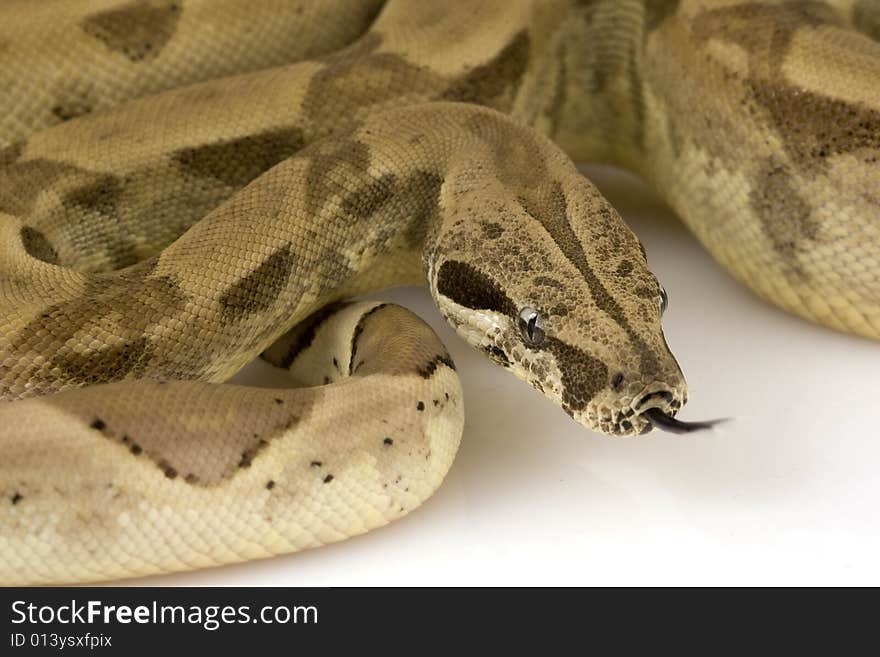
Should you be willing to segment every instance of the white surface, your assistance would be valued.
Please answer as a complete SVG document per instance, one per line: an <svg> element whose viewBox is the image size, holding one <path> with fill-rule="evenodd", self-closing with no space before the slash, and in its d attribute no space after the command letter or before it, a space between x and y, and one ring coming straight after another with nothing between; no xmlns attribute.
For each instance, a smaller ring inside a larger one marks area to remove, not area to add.
<svg viewBox="0 0 880 657"><path fill-rule="evenodd" d="M462 447L445 483L422 508L390 526L346 542L295 555L181 575L137 580L151 585L556 585L843 584L880 584L880 417L880 345L808 324L761 301L729 277L646 189L617 172L589 167L588 172L643 240L653 269L670 294L670 306L664 320L666 336L688 379L691 400L680 417L694 420L730 416L736 419L711 433L682 436L654 433L642 438L612 439L586 431L537 393L472 350L446 327L423 289L396 290L375 296L409 306L432 324L449 347L463 381L467 419Z"/></svg>

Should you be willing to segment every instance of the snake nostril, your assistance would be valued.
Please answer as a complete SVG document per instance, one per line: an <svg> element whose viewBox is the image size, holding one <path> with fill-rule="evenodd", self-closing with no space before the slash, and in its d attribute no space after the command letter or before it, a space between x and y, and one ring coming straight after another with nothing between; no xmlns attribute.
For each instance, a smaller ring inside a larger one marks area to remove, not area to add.
<svg viewBox="0 0 880 657"><path fill-rule="evenodd" d="M635 404L634 409L639 410L650 401L662 399L671 404L674 398L673 394L670 391L662 390L649 393L645 395Z"/></svg>

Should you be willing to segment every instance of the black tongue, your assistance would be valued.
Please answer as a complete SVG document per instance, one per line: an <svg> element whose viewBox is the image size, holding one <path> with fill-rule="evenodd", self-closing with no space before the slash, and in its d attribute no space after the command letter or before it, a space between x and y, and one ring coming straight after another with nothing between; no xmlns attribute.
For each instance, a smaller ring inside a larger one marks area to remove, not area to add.
<svg viewBox="0 0 880 657"><path fill-rule="evenodd" d="M687 422L678 420L662 411L661 409L654 407L640 413L644 416L654 425L659 428L666 431L680 434L703 430L710 428L724 420L715 420L699 422Z"/></svg>

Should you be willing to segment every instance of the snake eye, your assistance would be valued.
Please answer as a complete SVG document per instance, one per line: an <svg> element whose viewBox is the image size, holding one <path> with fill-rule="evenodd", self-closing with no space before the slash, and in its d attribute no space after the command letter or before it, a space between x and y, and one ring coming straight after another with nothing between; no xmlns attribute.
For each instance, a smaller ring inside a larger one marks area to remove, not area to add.
<svg viewBox="0 0 880 657"><path fill-rule="evenodd" d="M529 344L533 346L538 346L542 344L545 338L545 333L542 319L539 312L535 309L527 306L520 311L518 319L518 326L524 340Z"/></svg>
<svg viewBox="0 0 880 657"><path fill-rule="evenodd" d="M661 316L664 314L668 306L668 296L665 289L661 284L660 289L660 294L659 301Z"/></svg>

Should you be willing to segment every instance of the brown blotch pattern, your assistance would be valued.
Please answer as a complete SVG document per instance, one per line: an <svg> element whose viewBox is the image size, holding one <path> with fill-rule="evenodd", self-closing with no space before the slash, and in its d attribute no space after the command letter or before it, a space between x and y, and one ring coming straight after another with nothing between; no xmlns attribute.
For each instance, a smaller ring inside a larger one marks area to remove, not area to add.
<svg viewBox="0 0 880 657"><path fill-rule="evenodd" d="M43 233L32 227L28 226L22 226L20 233L23 248L31 256L45 262L52 264L57 264L58 260L58 253Z"/></svg>
<svg viewBox="0 0 880 657"><path fill-rule="evenodd" d="M69 164L37 158L33 160L18 160L5 167L0 167L0 211L24 218L33 212L37 198L48 196L50 204L48 214L54 218L64 217L61 230L84 231L86 226L94 231L94 241L101 244L100 253L112 268L120 268L133 264L139 260L134 241L130 239L127 232L116 230L115 222L124 191L125 179L116 176L91 172ZM66 253L74 258L85 255L84 250L70 248ZM65 189L64 193L46 195L46 191L54 188ZM55 249L57 254L56 263L65 258L63 250ZM45 209L40 215L47 217Z"/></svg>
<svg viewBox="0 0 880 657"><path fill-rule="evenodd" d="M410 312L398 306L383 304L363 314L355 326L350 347L349 373L367 376L378 373L395 376L417 374L426 379L431 378L442 365L455 369L449 354L428 326L421 325L403 335L387 328L412 320Z"/></svg>
<svg viewBox="0 0 880 657"><path fill-rule="evenodd" d="M837 154L852 153L862 149L872 152L880 150L880 112L863 105L826 97L787 85L779 86L765 85L757 82L752 85L755 100L767 111L788 152L798 164L807 168L824 167L826 158Z"/></svg>
<svg viewBox="0 0 880 657"><path fill-rule="evenodd" d="M306 170L305 194L307 211L314 217L318 216L327 200L331 182L339 179L354 180L362 180L369 165L370 158L369 147L362 142L355 140L341 139L317 143L308 149L309 158Z"/></svg>
<svg viewBox="0 0 880 657"><path fill-rule="evenodd" d="M269 444L271 440L298 421L299 417L292 417L283 428L279 426L267 439L261 438L257 433L250 437L237 439L241 452L232 452L229 445L212 454L213 463L197 450L192 450L190 445L175 442L166 435L146 434L135 440L128 433L121 434L101 418L94 418L90 426L105 438L123 445L135 456L143 454L169 479L182 478L187 484L208 487L215 486L232 477L240 470L249 468L257 457Z"/></svg>
<svg viewBox="0 0 880 657"><path fill-rule="evenodd" d="M106 174L100 176L95 180L66 194L62 200L62 205L80 210L84 212L96 212L109 217L116 216L118 203L122 194L123 184L122 180L112 175Z"/></svg>
<svg viewBox="0 0 880 657"><path fill-rule="evenodd" d="M616 270L616 274L621 277L627 277L633 272L634 266L632 262L627 259L623 259L619 264Z"/></svg>
<svg viewBox="0 0 880 657"><path fill-rule="evenodd" d="M514 317L518 312L515 304L506 294L500 285L475 267L465 262L454 260L447 260L441 266L437 275L437 291L457 304L473 309L489 310L501 313L509 317Z"/></svg>
<svg viewBox="0 0 880 657"><path fill-rule="evenodd" d="M859 0L856 4L853 10L853 20L857 29L875 40L880 41L880 4L875 0Z"/></svg>
<svg viewBox="0 0 880 657"><path fill-rule="evenodd" d="M265 310L273 304L288 282L293 265L293 256L288 244L276 250L254 270L228 289L219 299L223 312L227 319L235 321Z"/></svg>
<svg viewBox="0 0 880 657"><path fill-rule="evenodd" d="M314 75L310 81L302 107L306 115L327 121L327 112L337 113L340 123L349 122L376 105L387 103L402 96L420 96L427 97L439 93L446 84L442 78L396 54L375 52L382 43L382 37L374 32L366 35L348 48L323 58L324 67Z"/></svg>
<svg viewBox="0 0 880 657"><path fill-rule="evenodd" d="M454 363L451 358L447 353L436 355L433 359L429 361L424 365L418 368L418 374L424 379L428 379L432 377L441 364L452 370L456 370Z"/></svg>
<svg viewBox="0 0 880 657"><path fill-rule="evenodd" d="M53 389L61 381L74 385L87 385L120 380L142 374L156 352L152 342L145 337L146 330L155 320L154 308L162 308L162 315L176 312L187 300L176 280L168 276L151 276L154 262L146 262L127 271L92 279L86 285L81 296L52 305L33 319L18 333L11 346L12 351L28 352L32 336L42 336L42 347L49 356L45 361L36 363L28 375L36 385L35 392L45 385ZM82 346L80 335L104 332L107 326L113 326L117 340L94 349ZM117 321L124 309L134 307L140 311L130 313L124 326Z"/></svg>
<svg viewBox="0 0 880 657"><path fill-rule="evenodd" d="M298 356L310 346L314 340L320 327L328 320L341 310L351 304L347 302L339 302L326 305L299 323L261 355L263 359L277 367L289 369Z"/></svg>
<svg viewBox="0 0 880 657"><path fill-rule="evenodd" d="M605 363L580 349L552 337L547 337L545 348L554 354L562 374L562 396L564 407L571 411L581 411L585 409L594 396L608 384L608 369Z"/></svg>
<svg viewBox="0 0 880 657"><path fill-rule="evenodd" d="M405 223L403 237L407 246L417 247L423 244L428 231L439 210L439 200L442 178L433 172L417 170L400 181L394 174L387 173L378 178L372 178L361 187L343 198L342 208L352 221L361 221L377 216L381 220L375 224L376 230L366 248L380 250L400 228L401 222Z"/></svg>
<svg viewBox="0 0 880 657"><path fill-rule="evenodd" d="M555 87L554 93L548 107L545 111L550 123L548 135L552 137L556 135L562 125L564 117L564 112L568 99L569 76L567 59L568 55L568 51L564 44L561 44L557 56L557 67Z"/></svg>
<svg viewBox="0 0 880 657"><path fill-rule="evenodd" d="M798 30L824 24L841 25L840 17L837 12L823 2L808 0L789 0L778 5L764 2L753 2L706 11L696 17L692 32L698 42L716 38L736 45L748 51L750 71L753 76L778 78L792 39Z"/></svg>
<svg viewBox="0 0 880 657"><path fill-rule="evenodd" d="M428 230L438 215L440 204L440 194L443 181L441 176L433 172L418 170L411 175L407 177L399 189L400 198L404 200L410 218L408 226L404 233L404 238L407 244L412 247L418 246L424 243Z"/></svg>
<svg viewBox="0 0 880 657"><path fill-rule="evenodd" d="M101 252L107 258L110 269L120 269L138 262L139 258L135 242L131 240L126 232L113 229L119 213L119 208L124 191L125 180L109 174L90 174L93 178L88 182L66 193L61 199L61 207L67 212L68 216L81 218L85 216L94 218L100 215L93 223L96 241L102 242Z"/></svg>
<svg viewBox="0 0 880 657"><path fill-rule="evenodd" d="M394 173L386 173L377 178L371 178L366 184L343 197L341 205L343 212L356 220L370 217L382 208L394 195L397 179Z"/></svg>
<svg viewBox="0 0 880 657"><path fill-rule="evenodd" d="M533 284L537 287L548 287L558 289L563 289L564 287L562 283L558 280L554 278L544 275L540 275L533 278Z"/></svg>
<svg viewBox="0 0 880 657"><path fill-rule="evenodd" d="M680 0L645 0L644 19L645 29L645 33L648 34L656 29L668 18L676 13L680 5Z"/></svg>
<svg viewBox="0 0 880 657"><path fill-rule="evenodd" d="M25 143L24 141L20 141L1 148L0 149L0 168L11 164L19 158L24 149Z"/></svg>
<svg viewBox="0 0 880 657"><path fill-rule="evenodd" d="M465 102L484 104L504 111L510 107L520 82L528 67L530 48L530 37L525 31L520 31L514 37L492 60L471 70L459 80L453 83L442 95L443 99Z"/></svg>
<svg viewBox="0 0 880 657"><path fill-rule="evenodd" d="M91 112L95 102L86 92L75 90L71 90L60 93L50 111L59 121L64 122Z"/></svg>
<svg viewBox="0 0 880 657"><path fill-rule="evenodd" d="M139 62L157 57L176 31L181 12L181 2L177 0L134 0L123 5L87 16L80 24L84 32L105 44L108 49L123 55L133 62Z"/></svg>
<svg viewBox="0 0 880 657"><path fill-rule="evenodd" d="M510 187L532 188L537 180L545 179L547 175L546 165L541 154L543 150L536 140L537 136L534 132L522 130L516 124L497 121L494 117L481 113L468 118L464 127L485 143L491 152L496 174L501 182Z"/></svg>
<svg viewBox="0 0 880 657"><path fill-rule="evenodd" d="M755 178L757 185L750 191L749 198L750 204L760 221L765 234L769 237L774 249L782 255L781 261L787 263L797 271L796 256L804 241L818 239L820 228L819 222L812 217L810 205L799 196L790 174L786 167L771 161L763 167Z"/></svg>
<svg viewBox="0 0 880 657"><path fill-rule="evenodd" d="M242 187L273 166L301 150L304 144L304 137L300 128L278 128L255 134L198 147L182 149L173 154L172 158L186 175L213 179L233 188Z"/></svg>
<svg viewBox="0 0 880 657"><path fill-rule="evenodd" d="M359 341L371 316L387 307L388 304L380 304L371 309L360 317L352 333L350 348L350 359L348 367L349 374L353 374L357 369L355 364L358 348Z"/></svg>
<svg viewBox="0 0 880 657"><path fill-rule="evenodd" d="M80 175L85 176L95 175L69 164L38 158L30 160L19 160L21 145L14 145L6 156L12 160L0 169L0 211L17 216L25 217L31 211L37 199L46 189L50 189L66 176Z"/></svg>
<svg viewBox="0 0 880 657"><path fill-rule="evenodd" d="M51 361L63 374L63 380L80 384L96 385L107 380L118 380L142 372L152 353L152 347L145 337L140 337L116 346L104 346L99 349L82 353L69 353L63 356L55 355Z"/></svg>
<svg viewBox="0 0 880 657"><path fill-rule="evenodd" d="M443 182L442 177L433 172L417 169L405 177L389 172L374 176L366 173L368 162L366 152L361 153L360 142L351 142L355 148L341 152L339 160L333 152L313 155L307 178L316 177L318 165L326 167L326 177L307 190L307 201L314 206L313 212L317 213L332 202L337 172L346 171L347 190L338 201L338 219L350 225L369 222L364 228L364 240L360 252L382 252L395 242L394 237L401 232L406 247L420 247L439 210L440 190ZM327 279L334 280L346 275L350 265L342 255L335 258L327 258L323 264Z"/></svg>

